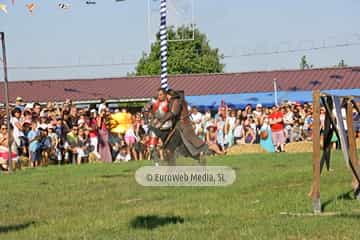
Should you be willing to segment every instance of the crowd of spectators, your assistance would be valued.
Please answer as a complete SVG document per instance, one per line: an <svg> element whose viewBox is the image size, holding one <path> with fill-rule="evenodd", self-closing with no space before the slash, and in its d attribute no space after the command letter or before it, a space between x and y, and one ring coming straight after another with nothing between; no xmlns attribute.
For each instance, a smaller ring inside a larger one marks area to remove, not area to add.
<svg viewBox="0 0 360 240"><path fill-rule="evenodd" d="M19 163L19 158L28 159L28 165L32 167L45 166L51 162L59 164L80 164L84 162L98 161L107 162L124 162L132 160L151 160L152 156L149 150L151 139L148 133L149 116L144 116L145 113L140 111L130 114L127 109L109 109L103 98L97 107L92 107L79 108L68 100L61 104L49 102L44 106L38 103L26 104L19 96L11 109L10 130L8 127L6 113L4 109L0 111L0 165L3 170L7 170L8 149L11 145L11 156L15 163ZM215 111L208 110L200 112L196 106L192 107L190 116L195 133L208 144L210 150L215 154L221 155L226 154L228 149L235 145L259 143L268 152L279 152L286 151L285 145L290 142L311 141L312 137L313 110L311 104L304 104L292 103L268 108L258 103L254 109L249 104L243 109L233 109L223 104ZM119 112L128 113L131 117L131 125L122 133L112 132L111 115ZM321 127L323 130L325 111L321 107ZM335 149L338 145L338 140L335 135L332 140ZM354 110L354 117L356 121L360 120L360 116ZM360 137L360 126L356 126L357 137ZM161 142L157 147L161 158ZM7 139L9 130L11 138Z"/></svg>
<svg viewBox="0 0 360 240"><path fill-rule="evenodd" d="M282 152L286 151L285 146L288 143L304 141L312 141L313 115L313 108L311 103L299 104L301 103L286 103L279 106L265 107L258 103L254 110L251 105L247 105L244 109L232 109L226 106L220 107L218 112L212 119L210 111L206 111L205 114L200 114L196 107L192 107L192 117L196 133L207 142L209 146L214 145L218 147L216 152L220 154L225 154L227 148L241 144L260 144L267 152ZM356 133L356 137L360 138L360 116L354 108L353 114L354 126ZM325 107L320 107L320 131L323 132L325 125ZM334 149L340 147L335 132L331 140ZM343 107L342 112L344 118L345 116L345 110Z"/></svg>

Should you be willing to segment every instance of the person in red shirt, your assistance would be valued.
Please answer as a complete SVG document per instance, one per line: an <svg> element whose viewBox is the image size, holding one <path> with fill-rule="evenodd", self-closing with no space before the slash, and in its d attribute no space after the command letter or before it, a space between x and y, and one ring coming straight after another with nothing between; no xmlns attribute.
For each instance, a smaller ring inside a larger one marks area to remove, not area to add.
<svg viewBox="0 0 360 240"><path fill-rule="evenodd" d="M285 151L285 136L284 129L283 114L278 106L275 106L271 109L273 110L271 114L269 115L270 125L272 132L272 137L273 143L277 152L281 151Z"/></svg>

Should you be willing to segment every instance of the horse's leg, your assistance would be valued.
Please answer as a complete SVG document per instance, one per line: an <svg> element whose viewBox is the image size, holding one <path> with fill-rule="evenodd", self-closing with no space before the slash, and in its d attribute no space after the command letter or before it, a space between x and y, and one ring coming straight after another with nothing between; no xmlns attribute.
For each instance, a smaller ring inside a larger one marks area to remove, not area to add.
<svg viewBox="0 0 360 240"><path fill-rule="evenodd" d="M160 164L160 157L158 151L158 149L156 148L152 148L150 154L151 154L151 158L153 161L155 166L159 166Z"/></svg>
<svg viewBox="0 0 360 240"><path fill-rule="evenodd" d="M199 159L199 165L204 166L208 165L207 164L207 160L205 154L205 152L200 152Z"/></svg>
<svg viewBox="0 0 360 240"><path fill-rule="evenodd" d="M168 163L169 166L175 166L176 164L176 160L175 156L174 151L172 151L168 149L164 149L165 159Z"/></svg>

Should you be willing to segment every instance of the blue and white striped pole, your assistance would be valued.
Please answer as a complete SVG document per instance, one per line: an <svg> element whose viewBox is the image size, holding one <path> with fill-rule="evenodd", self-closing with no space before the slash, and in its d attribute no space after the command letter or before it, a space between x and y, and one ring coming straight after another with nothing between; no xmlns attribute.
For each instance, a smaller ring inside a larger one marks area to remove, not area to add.
<svg viewBox="0 0 360 240"><path fill-rule="evenodd" d="M160 45L161 65L161 88L168 90L169 88L168 82L167 55L168 48L167 45L167 26L166 22L167 18L167 4L166 0L161 0L160 3Z"/></svg>

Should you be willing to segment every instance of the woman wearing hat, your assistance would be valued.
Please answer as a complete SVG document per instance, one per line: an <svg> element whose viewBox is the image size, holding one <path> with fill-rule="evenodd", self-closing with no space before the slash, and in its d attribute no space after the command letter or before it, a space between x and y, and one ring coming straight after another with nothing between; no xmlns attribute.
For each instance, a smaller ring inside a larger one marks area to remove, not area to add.
<svg viewBox="0 0 360 240"><path fill-rule="evenodd" d="M21 97L17 97L15 101L15 108L19 108L21 111L21 113L24 109L24 105L23 98Z"/></svg>
<svg viewBox="0 0 360 240"><path fill-rule="evenodd" d="M207 127L206 142L207 143L209 150L210 150L217 154L222 155L226 154L226 152L222 150L220 146L217 142L217 126L213 123L212 123Z"/></svg>

